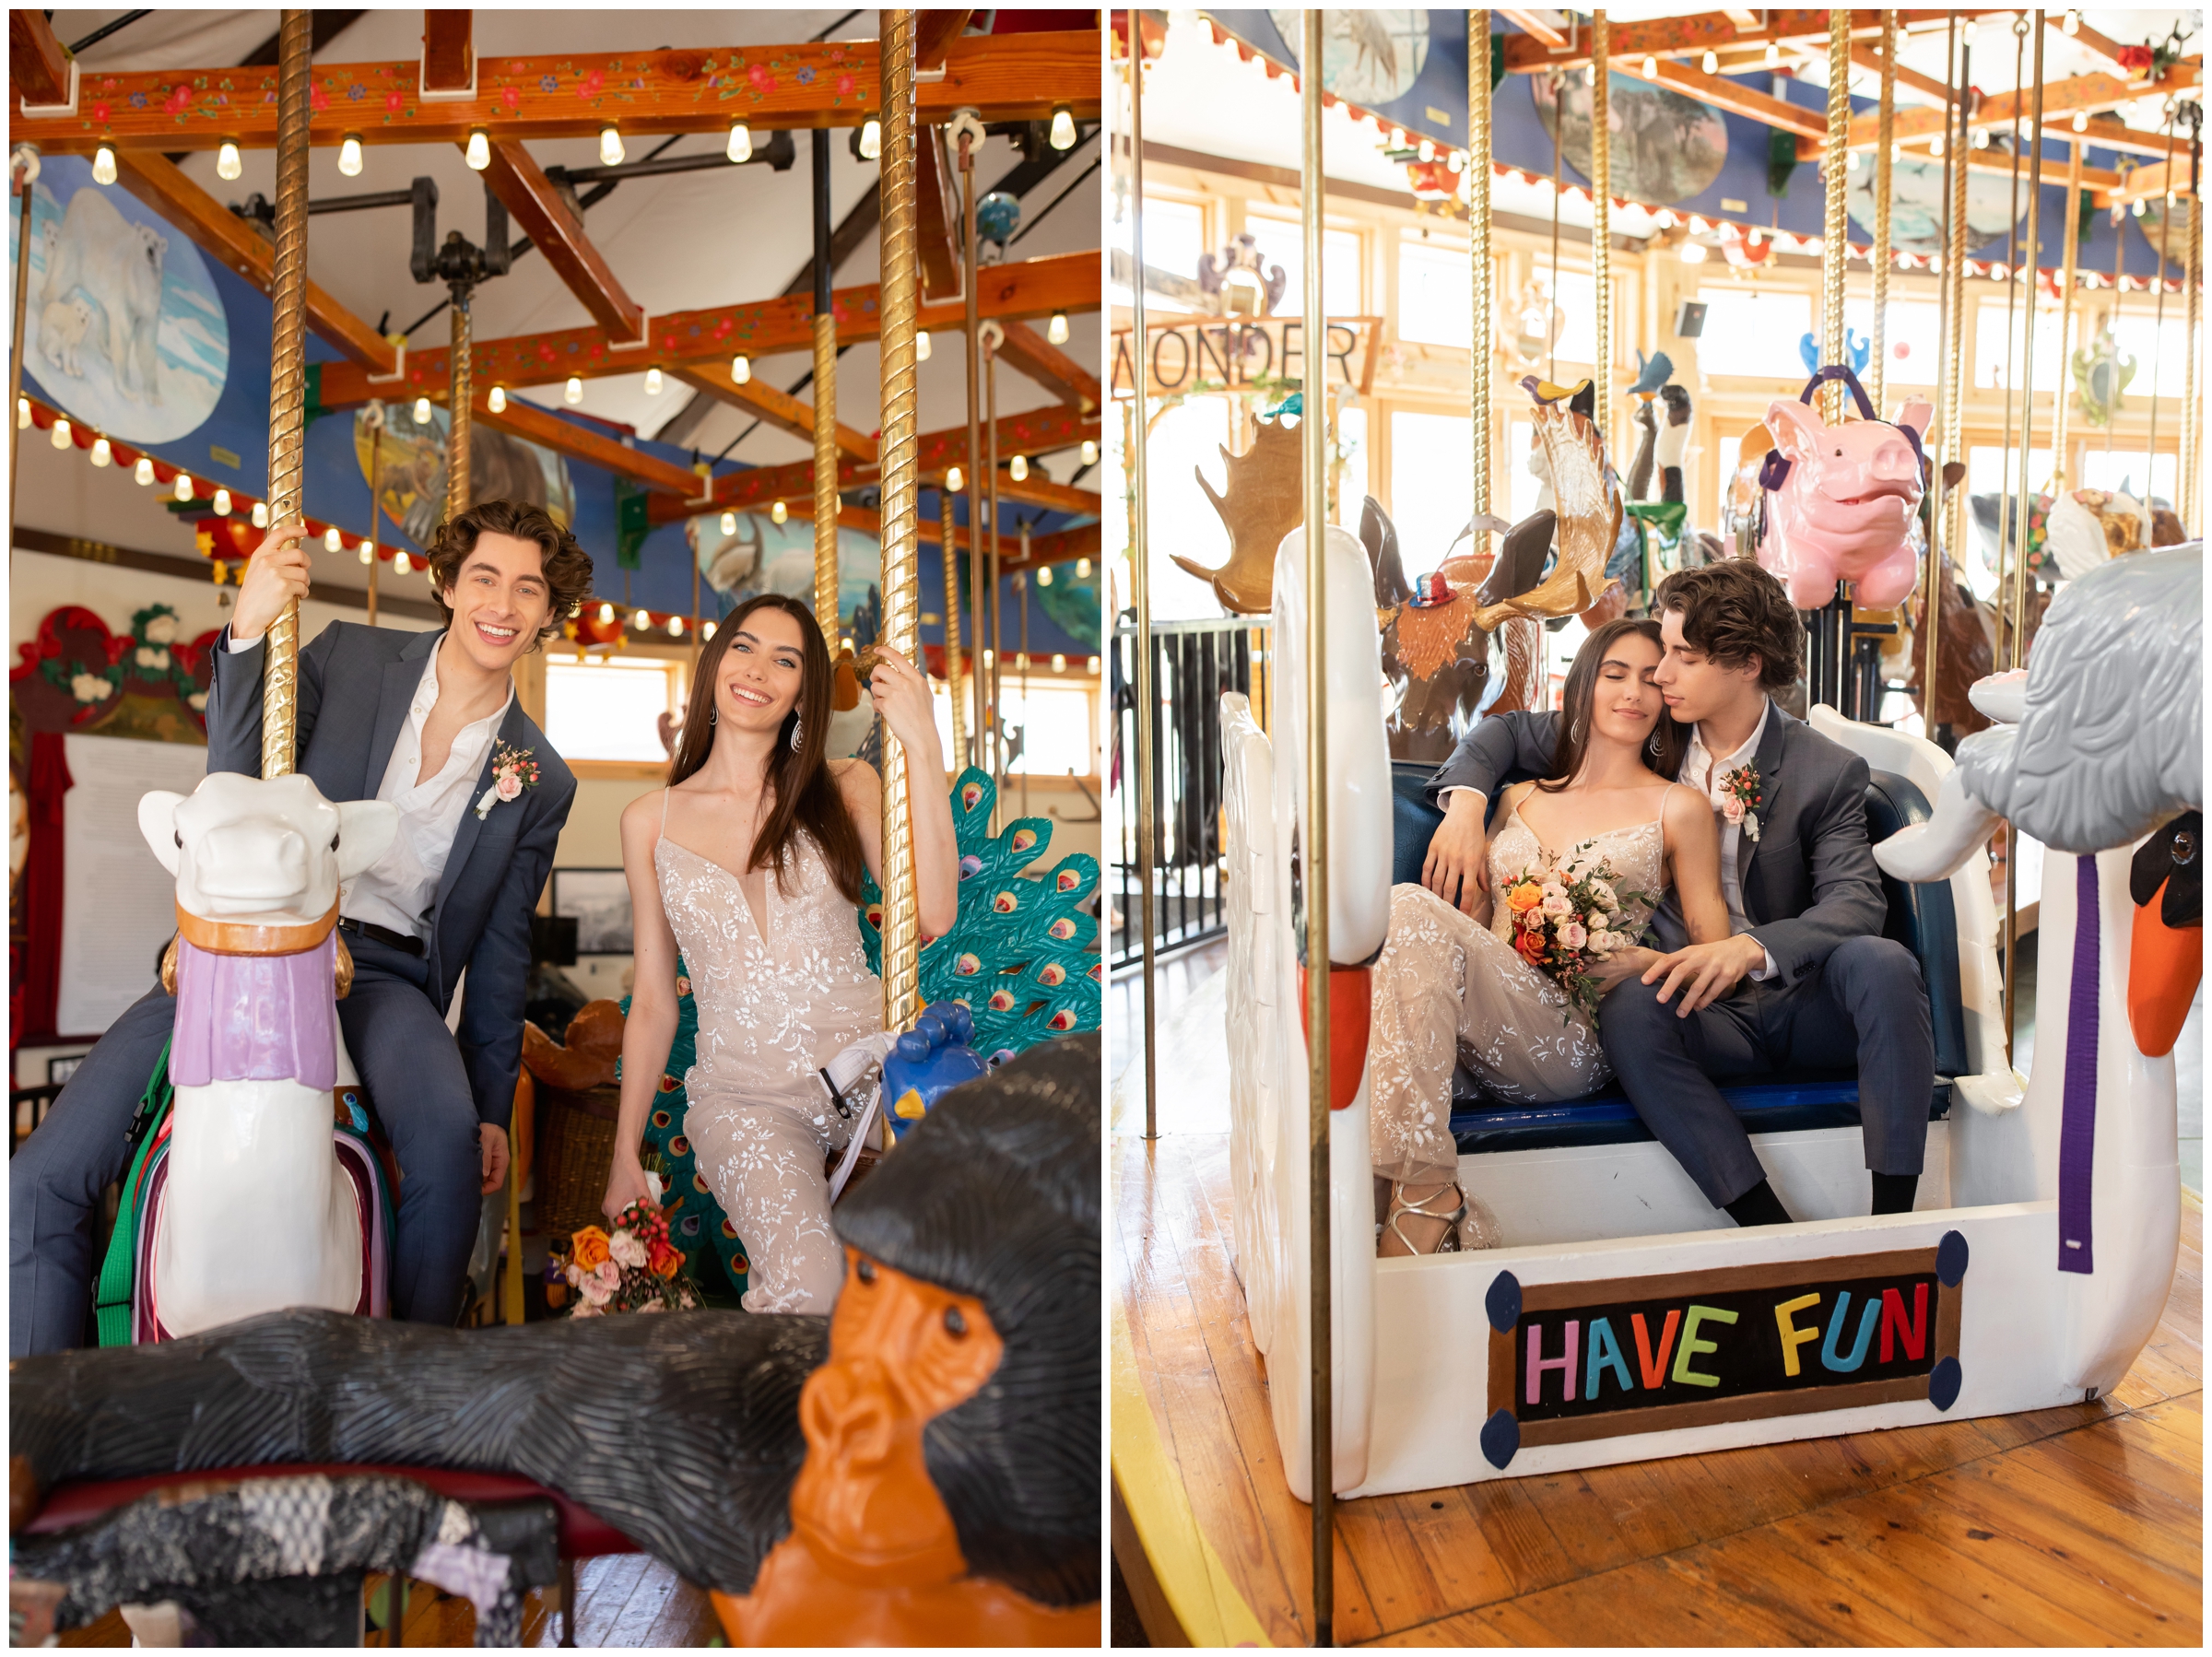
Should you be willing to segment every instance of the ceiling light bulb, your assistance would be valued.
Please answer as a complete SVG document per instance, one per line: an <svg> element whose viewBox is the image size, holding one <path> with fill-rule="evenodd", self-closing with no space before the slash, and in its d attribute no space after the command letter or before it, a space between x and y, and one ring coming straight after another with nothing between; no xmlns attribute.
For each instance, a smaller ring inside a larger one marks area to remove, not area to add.
<svg viewBox="0 0 2212 1657"><path fill-rule="evenodd" d="M748 383L752 376L749 359L745 354L738 354L734 358L730 372L733 382L741 385Z"/></svg>
<svg viewBox="0 0 2212 1657"><path fill-rule="evenodd" d="M2077 111L2072 118L2072 130L2077 134L2087 132L2089 118L2086 111Z"/></svg>
<svg viewBox="0 0 2212 1657"><path fill-rule="evenodd" d="M218 488L212 500L213 512L218 517L228 517L231 514L232 503L230 495L227 488Z"/></svg>
<svg viewBox="0 0 2212 1657"><path fill-rule="evenodd" d="M1701 71L1710 76L1718 72L1719 65L1717 53L1709 48L1703 54L1701 61Z"/></svg>
<svg viewBox="0 0 2212 1657"><path fill-rule="evenodd" d="M65 418L57 418L51 429L50 441L55 450L66 450L72 442L70 422ZM189 499L189 493L180 495L180 499Z"/></svg>
<svg viewBox="0 0 2212 1657"><path fill-rule="evenodd" d="M219 146L217 168L218 177L225 181L235 181L242 175L242 162L238 146L234 141L226 140Z"/></svg>
<svg viewBox="0 0 2212 1657"><path fill-rule="evenodd" d="M141 455L135 463L133 474L135 481L141 486L151 485L156 479L153 461L148 456Z"/></svg>
<svg viewBox="0 0 2212 1657"><path fill-rule="evenodd" d="M1052 659L1053 672L1065 672L1066 659L1064 653L1054 652ZM1041 584L1049 585L1050 569L1043 569L1039 571Z"/></svg>
<svg viewBox="0 0 2212 1657"><path fill-rule="evenodd" d="M2174 209L2177 206L2177 191L2171 187L2167 191L2165 196L2165 207L2170 210Z"/></svg>
<svg viewBox="0 0 2212 1657"><path fill-rule="evenodd" d="M672 638L681 639L683 630L683 623L680 617L672 617L669 621L667 627L668 635Z"/></svg>
<svg viewBox="0 0 2212 1657"><path fill-rule="evenodd" d="M1846 171L1854 173L1859 170L1860 162L1860 155L1856 150L1847 151L1846 161Z"/></svg>
<svg viewBox="0 0 2212 1657"><path fill-rule="evenodd" d="M189 475L180 472L174 479L173 496L179 502L190 502L194 498L194 491L193 481Z"/></svg>
<svg viewBox="0 0 2212 1657"><path fill-rule="evenodd" d="M712 641L716 632L716 623L710 620L702 623L700 635L702 641Z"/></svg>
<svg viewBox="0 0 2212 1657"><path fill-rule="evenodd" d="M1594 65L1585 65L1583 77L1586 86L1594 88Z"/></svg>
<svg viewBox="0 0 2212 1657"><path fill-rule="evenodd" d="M877 118L869 118L864 123L860 132L860 153L864 159L879 159L881 148L881 123Z"/></svg>
<svg viewBox="0 0 2212 1657"><path fill-rule="evenodd" d="M324 545L326 550L335 554L343 549L343 540L339 530L335 524L327 526L324 538Z"/></svg>
<svg viewBox="0 0 2212 1657"><path fill-rule="evenodd" d="M645 374L643 385L644 394L649 396L658 396L663 389L663 381L661 372L657 366L648 369Z"/></svg>
<svg viewBox="0 0 2212 1657"><path fill-rule="evenodd" d="M648 630L651 625L651 613L641 608L633 610L631 616L631 623L635 629L642 632Z"/></svg>
<svg viewBox="0 0 2212 1657"><path fill-rule="evenodd" d="M90 451L90 461L94 466L104 467L110 464L112 460L112 449L109 441L103 436L96 438Z"/></svg>
<svg viewBox="0 0 2212 1657"><path fill-rule="evenodd" d="M1657 66L1655 57L1648 54L1643 60L1642 68L1642 73L1645 78L1650 79L1655 78Z"/></svg>
<svg viewBox="0 0 2212 1657"><path fill-rule="evenodd" d="M945 476L944 486L946 492L956 494L961 492L965 485L965 477L961 467L955 465L948 468Z"/></svg>
<svg viewBox="0 0 2212 1657"><path fill-rule="evenodd" d="M577 376L571 376L566 382L563 394L565 403L572 406L580 405L583 395L583 389L581 378Z"/></svg>
<svg viewBox="0 0 2212 1657"><path fill-rule="evenodd" d="M363 154L361 141L357 135L347 135L342 142L338 160L338 167L342 175L349 178L359 176L363 168ZM480 170L489 159L487 153L484 163L475 159L479 135L472 135L469 164Z"/></svg>
<svg viewBox="0 0 2212 1657"><path fill-rule="evenodd" d="M2146 209L2146 200L2138 198L2131 206L2131 212L2134 217L2140 217L2144 216Z"/></svg>
<svg viewBox="0 0 2212 1657"><path fill-rule="evenodd" d="M1087 579L1092 574L1092 567L1091 560L1086 558L1077 559L1076 572L1077 579Z"/></svg>
<svg viewBox="0 0 2212 1657"><path fill-rule="evenodd" d="M1008 468L1011 478L1018 483L1026 480L1030 470L1029 464L1025 455L1018 453L1012 458Z"/></svg>
<svg viewBox="0 0 2212 1657"><path fill-rule="evenodd" d="M616 126L611 123L602 128L599 136L599 153L601 163L607 166L621 165L626 156L620 134Z"/></svg>
<svg viewBox="0 0 2212 1657"><path fill-rule="evenodd" d="M929 360L932 353L932 344L929 330L917 330L915 337L915 350L917 362Z"/></svg>
<svg viewBox="0 0 2212 1657"><path fill-rule="evenodd" d="M1049 587L1052 583L1052 571L1049 566L1040 568L1037 573L1038 585ZM1055 666L1063 664L1065 659L1055 656Z"/></svg>
<svg viewBox="0 0 2212 1657"><path fill-rule="evenodd" d="M740 120L731 125L726 150L727 159L734 164L742 164L752 159L753 147L748 125Z"/></svg>
<svg viewBox="0 0 2212 1657"><path fill-rule="evenodd" d="M773 502L771 511L771 519L780 526L788 521L788 510L783 500L779 499Z"/></svg>
<svg viewBox="0 0 2212 1657"><path fill-rule="evenodd" d="M1766 45L1764 60L1765 66L1769 68L1778 67L1780 64L1780 53L1778 41L1770 41Z"/></svg>
<svg viewBox="0 0 2212 1657"><path fill-rule="evenodd" d="M394 568L396 574L404 575L409 572L411 566L408 555L403 550L395 550L393 558Z"/></svg>
<svg viewBox="0 0 2212 1657"><path fill-rule="evenodd" d="M363 540L359 548L359 561L365 566L372 565L375 558L375 547L373 542Z"/></svg>
<svg viewBox="0 0 2212 1657"><path fill-rule="evenodd" d="M1930 155L1932 159L1941 159L1945 149L1945 139L1940 134L1933 137L1930 142Z"/></svg>
<svg viewBox="0 0 2212 1657"><path fill-rule="evenodd" d="M488 135L479 128L471 132L467 140L465 158L467 166L473 170L483 171L489 168L490 155Z"/></svg>
<svg viewBox="0 0 2212 1657"><path fill-rule="evenodd" d="M1422 137L1417 148L1417 159L1425 163L1434 160L1435 150L1433 142L1426 137Z"/></svg>
<svg viewBox="0 0 2212 1657"><path fill-rule="evenodd" d="M32 414L30 401L26 397L18 396L17 414L17 429L29 429L32 423Z"/></svg>
<svg viewBox="0 0 2212 1657"><path fill-rule="evenodd" d="M721 515L719 522L720 532L726 536L735 535L737 525L736 515L733 511L724 511Z"/></svg>
<svg viewBox="0 0 2212 1657"><path fill-rule="evenodd" d="M1052 115L1049 140L1053 149L1065 151L1072 147L1077 140L1076 128L1069 107L1063 105L1055 108Z"/></svg>
<svg viewBox="0 0 2212 1657"><path fill-rule="evenodd" d="M103 144L97 148L92 168L94 181L102 185L113 185L117 177L117 170L114 153L112 147Z"/></svg>
<svg viewBox="0 0 2212 1657"><path fill-rule="evenodd" d="M1972 18L1969 18L1964 24L1962 30L1962 36L1965 41L1970 44L1974 41L1977 33L1977 24Z"/></svg>
<svg viewBox="0 0 2212 1657"><path fill-rule="evenodd" d="M253 504L250 516L253 525L257 528L266 529L270 523L267 503L257 500Z"/></svg>
<svg viewBox="0 0 2212 1657"><path fill-rule="evenodd" d="M615 612L611 603L603 602L599 608L597 619L601 626L610 625L615 619Z"/></svg>
<svg viewBox="0 0 2212 1657"><path fill-rule="evenodd" d="M1070 332L1066 314L1063 311L1054 311L1048 323L1047 334L1048 341L1055 346L1066 343Z"/></svg>
<svg viewBox="0 0 2212 1657"><path fill-rule="evenodd" d="M1992 142L1989 130L1985 128L1977 128L1972 135L1972 147L1978 149L1987 149Z"/></svg>
<svg viewBox="0 0 2212 1657"><path fill-rule="evenodd" d="M412 412L413 421L418 425L428 425L431 418L431 404L427 395L420 395L415 402Z"/></svg>
<svg viewBox="0 0 2212 1657"><path fill-rule="evenodd" d="M494 414L502 413L507 406L508 400L502 385L495 384L488 393L488 406L490 412Z"/></svg>
<svg viewBox="0 0 2212 1657"><path fill-rule="evenodd" d="M1686 241L1681 245L1678 255L1680 262L1688 264L1703 264L1708 259L1708 251L1703 244L1694 241Z"/></svg>
<svg viewBox="0 0 2212 1657"><path fill-rule="evenodd" d="M1088 466L1097 463L1099 455L1098 445L1095 441L1085 440L1080 446L1079 453L1082 464Z"/></svg>

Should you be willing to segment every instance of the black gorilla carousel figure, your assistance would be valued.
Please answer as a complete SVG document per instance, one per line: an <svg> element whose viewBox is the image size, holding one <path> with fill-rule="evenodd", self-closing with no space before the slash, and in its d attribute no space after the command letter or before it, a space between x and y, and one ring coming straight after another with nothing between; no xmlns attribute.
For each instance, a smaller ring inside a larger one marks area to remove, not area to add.
<svg viewBox="0 0 2212 1657"><path fill-rule="evenodd" d="M762 1567L778 1553L786 1584L827 1574L836 1591L807 1592L813 1641L1062 1643L1099 1635L1100 1039L1094 1034L1054 1040L947 1095L832 1216L850 1255L847 1282L834 1318L705 1310L461 1332L304 1310L272 1313L174 1343L67 1352L14 1362L10 1377L11 1522L18 1574L36 1576L35 1513L61 1484L272 1467L462 1470L513 1475L568 1499L704 1588L751 1640L795 1629ZM951 1358L914 1347L917 1307ZM110 1607L68 1601L59 1626L87 1622ZM889 1413L894 1431L863 1430Z"/></svg>

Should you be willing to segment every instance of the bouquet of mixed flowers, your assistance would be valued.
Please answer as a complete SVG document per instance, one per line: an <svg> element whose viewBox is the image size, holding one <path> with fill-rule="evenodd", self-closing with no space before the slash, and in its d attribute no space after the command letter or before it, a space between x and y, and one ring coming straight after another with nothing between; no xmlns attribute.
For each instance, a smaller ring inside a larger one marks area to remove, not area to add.
<svg viewBox="0 0 2212 1657"><path fill-rule="evenodd" d="M697 1291L683 1270L683 1255L671 1244L665 1215L660 1207L641 1200L628 1206L617 1218L611 1232L589 1226L572 1234L565 1252L556 1251L548 1263L547 1280L564 1282L579 1298L571 1315L583 1317L617 1312L696 1309L700 1303Z"/></svg>
<svg viewBox="0 0 2212 1657"><path fill-rule="evenodd" d="M1526 866L1505 888L1502 906L1510 923L1509 941L1522 958L1559 983L1572 1005L1581 1007L1594 1026L1603 987L1590 970L1592 964L1636 944L1636 934L1620 930L1624 903L1652 901L1646 893L1618 889L1617 874L1607 859L1561 864L1558 854L1545 851L1537 863ZM1591 842L1573 848L1579 853Z"/></svg>

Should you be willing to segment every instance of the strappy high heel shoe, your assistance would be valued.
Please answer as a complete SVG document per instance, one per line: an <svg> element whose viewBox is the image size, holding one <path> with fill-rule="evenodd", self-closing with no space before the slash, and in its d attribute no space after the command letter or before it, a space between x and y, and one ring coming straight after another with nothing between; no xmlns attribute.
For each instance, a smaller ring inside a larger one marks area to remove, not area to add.
<svg viewBox="0 0 2212 1657"><path fill-rule="evenodd" d="M1408 1203L1404 1196L1406 1182L1393 1181L1390 1185L1390 1203L1383 1227L1385 1234L1395 1238L1410 1256L1459 1251L1461 1224L1467 1215L1465 1197L1456 1183L1447 1185L1416 1203ZM1413 1216L1444 1222L1441 1233L1430 1247L1422 1248L1402 1229L1402 1217ZM1457 1206L1445 1211L1431 1205L1457 1198Z"/></svg>

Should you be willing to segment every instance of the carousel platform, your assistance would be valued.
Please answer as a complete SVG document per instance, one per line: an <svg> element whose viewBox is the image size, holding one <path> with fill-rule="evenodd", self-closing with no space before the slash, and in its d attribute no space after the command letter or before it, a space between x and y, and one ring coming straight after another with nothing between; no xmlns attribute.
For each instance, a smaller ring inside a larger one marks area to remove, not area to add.
<svg viewBox="0 0 2212 1657"><path fill-rule="evenodd" d="M2159 1329L2119 1389L2090 1404L1339 1502L1335 1555L1336 1640L1349 1644L2202 1644L2203 1216L2194 1196L2184 1198L2180 1268ZM1133 989L1117 987L1112 1168L1112 1519L1115 1558L1143 1630L1114 1627L1114 1643L1311 1643L1310 1510L1288 1495L1270 1415L1266 1378L1230 1263L1227 1075L1218 945L1167 964L1158 1039L1159 1139L1147 1142ZM1439 1387L1477 1387L1480 1378L1437 1376Z"/></svg>

